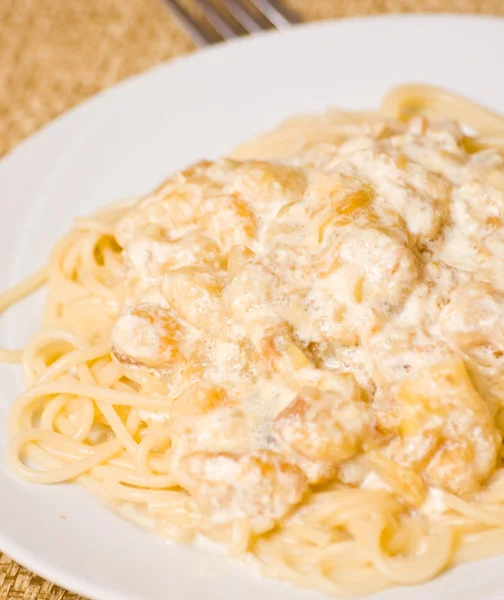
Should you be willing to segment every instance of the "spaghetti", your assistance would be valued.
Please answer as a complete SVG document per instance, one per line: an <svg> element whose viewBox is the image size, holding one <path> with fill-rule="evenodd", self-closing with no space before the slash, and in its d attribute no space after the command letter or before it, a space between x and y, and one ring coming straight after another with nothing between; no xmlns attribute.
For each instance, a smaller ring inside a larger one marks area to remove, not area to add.
<svg viewBox="0 0 504 600"><path fill-rule="evenodd" d="M197 165L175 176L145 199L117 204L77 223L55 247L47 267L0 297L1 312L46 283L49 291L43 326L22 351L0 350L0 361L22 364L26 389L11 406L7 458L15 473L34 484L74 481L133 520L167 538L187 543L199 534L226 545L233 556L255 556L265 574L336 595L364 595L392 585L424 582L452 565L504 552L504 472L500 466L504 428L500 336L504 303L496 256L503 216L494 200L504 196L504 119L444 90L418 85L392 89L376 113L330 112L322 116L295 118L242 147L222 163ZM452 120L463 123L474 133L464 134ZM194 341L199 331L205 338L205 348ZM211 437L217 422L220 442Z"/></svg>

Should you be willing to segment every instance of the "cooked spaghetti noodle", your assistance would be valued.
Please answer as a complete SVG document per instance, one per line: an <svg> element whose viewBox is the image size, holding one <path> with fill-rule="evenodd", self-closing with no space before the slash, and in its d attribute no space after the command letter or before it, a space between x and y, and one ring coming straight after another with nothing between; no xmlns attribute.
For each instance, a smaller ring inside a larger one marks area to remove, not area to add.
<svg viewBox="0 0 504 600"><path fill-rule="evenodd" d="M34 483L76 482L133 520L167 538L189 543L198 533L227 546L232 556L255 556L265 574L336 595L364 595L391 585L426 582L451 565L504 552L504 471L501 467L504 402L504 271L499 254L504 238L504 119L444 90L418 85L392 89L376 113L338 112L295 118L237 150L231 158L190 167L141 200L121 203L77 223L55 248L47 267L0 298L2 311L47 282L49 293L43 326L23 350L0 350L0 361L22 363L26 389L10 408L8 462L17 475ZM472 130L465 134L455 120Z"/></svg>

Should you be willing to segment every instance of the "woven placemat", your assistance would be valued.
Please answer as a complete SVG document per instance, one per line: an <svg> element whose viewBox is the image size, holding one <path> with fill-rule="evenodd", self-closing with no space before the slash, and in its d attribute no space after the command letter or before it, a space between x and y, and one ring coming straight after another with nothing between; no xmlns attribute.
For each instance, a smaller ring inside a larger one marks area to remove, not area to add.
<svg viewBox="0 0 504 600"><path fill-rule="evenodd" d="M171 57L194 50L193 44L158 0L0 0L0 156L59 114L100 90ZM289 0L289 4L307 20L397 12L448 12L504 15L504 0ZM80 596L70 593L31 573L0 553L0 600L83 600Z"/></svg>

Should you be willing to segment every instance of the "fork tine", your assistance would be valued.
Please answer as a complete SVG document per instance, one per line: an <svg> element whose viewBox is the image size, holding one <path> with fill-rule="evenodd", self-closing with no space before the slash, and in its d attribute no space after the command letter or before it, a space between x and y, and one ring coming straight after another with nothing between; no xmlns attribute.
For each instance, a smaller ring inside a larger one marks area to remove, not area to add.
<svg viewBox="0 0 504 600"><path fill-rule="evenodd" d="M263 30L263 29L250 13L244 7L239 0L222 0L223 3L226 9L230 14L243 28L248 33L255 33Z"/></svg>
<svg viewBox="0 0 504 600"><path fill-rule="evenodd" d="M221 0L224 9L217 8L213 0L194 0L194 4L199 8L204 18L198 19L192 16L184 7L179 0L160 0L169 7L182 26L198 46L203 46L214 43L220 39L226 40L231 39L246 33L255 33L269 27L268 22L275 27L282 29L300 21L299 17L292 11L281 4L279 0L247 0L258 11L257 15L241 0ZM267 19L264 23L262 19Z"/></svg>
<svg viewBox="0 0 504 600"><path fill-rule="evenodd" d="M238 31L229 24L225 20L209 0L195 0L195 2L198 6L209 23L224 40L235 38L241 33Z"/></svg>
<svg viewBox="0 0 504 600"><path fill-rule="evenodd" d="M175 17L191 38L198 46L206 46L216 41L214 37L181 6L177 0L162 0L169 8Z"/></svg>
<svg viewBox="0 0 504 600"><path fill-rule="evenodd" d="M275 26L280 29L286 28L294 24L301 22L300 18L291 10L281 4L276 0L250 0L255 7Z"/></svg>

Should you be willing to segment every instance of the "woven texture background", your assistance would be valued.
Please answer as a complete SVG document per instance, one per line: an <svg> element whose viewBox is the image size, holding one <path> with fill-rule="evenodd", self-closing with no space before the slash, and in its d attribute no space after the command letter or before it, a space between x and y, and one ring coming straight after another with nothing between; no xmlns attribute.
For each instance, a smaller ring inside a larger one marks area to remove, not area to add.
<svg viewBox="0 0 504 600"><path fill-rule="evenodd" d="M55 117L84 99L126 77L146 69L162 61L194 49L194 45L163 6L161 0L0 0L0 156ZM306 20L398 12L445 12L490 14L504 16L504 0L288 0L289 4ZM80 596L67 592L24 569L0 552L0 600L83 600Z"/></svg>

